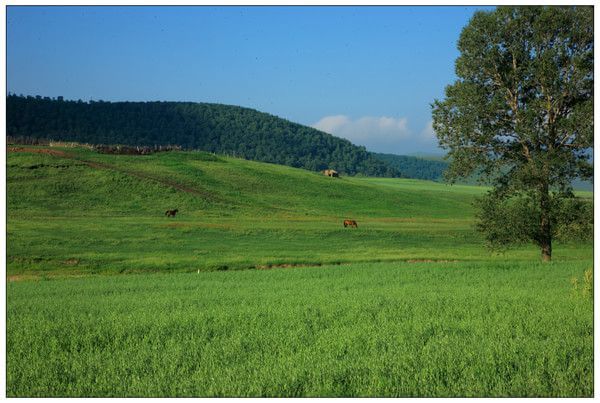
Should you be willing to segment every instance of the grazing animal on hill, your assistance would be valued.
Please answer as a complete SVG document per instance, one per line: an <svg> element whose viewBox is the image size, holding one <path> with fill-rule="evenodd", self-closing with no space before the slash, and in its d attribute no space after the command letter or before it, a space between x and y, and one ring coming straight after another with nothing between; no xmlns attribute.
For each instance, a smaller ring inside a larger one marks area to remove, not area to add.
<svg viewBox="0 0 600 403"><path fill-rule="evenodd" d="M323 173L325 176L334 177L339 177L339 176L338 172L332 169L327 169L323 171Z"/></svg>
<svg viewBox="0 0 600 403"><path fill-rule="evenodd" d="M178 211L178 209L173 209L175 210L167 210L165 213L166 216L169 217L175 217L175 216Z"/></svg>
<svg viewBox="0 0 600 403"><path fill-rule="evenodd" d="M344 226L345 227L350 226L356 228L358 228L357 222L354 220L344 220L343 224Z"/></svg>

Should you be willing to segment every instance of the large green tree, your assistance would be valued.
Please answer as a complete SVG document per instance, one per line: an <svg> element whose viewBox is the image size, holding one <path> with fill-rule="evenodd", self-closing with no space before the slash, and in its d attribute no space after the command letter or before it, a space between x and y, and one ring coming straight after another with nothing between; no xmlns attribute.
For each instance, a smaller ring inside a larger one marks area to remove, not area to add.
<svg viewBox="0 0 600 403"><path fill-rule="evenodd" d="M481 202L479 227L491 243L527 239L539 245L544 261L552 260L552 240L561 224L558 220L573 214L564 214L565 208L573 205L573 196L571 184L574 178L592 179L593 169L590 159L593 145L593 7L542 7L500 7L490 12L477 12L463 30L458 41L460 55L456 61L457 81L446 88L444 100L435 100L432 106L433 126L442 148L447 149L450 162L446 177L451 181L476 173L493 184L493 189Z"/></svg>

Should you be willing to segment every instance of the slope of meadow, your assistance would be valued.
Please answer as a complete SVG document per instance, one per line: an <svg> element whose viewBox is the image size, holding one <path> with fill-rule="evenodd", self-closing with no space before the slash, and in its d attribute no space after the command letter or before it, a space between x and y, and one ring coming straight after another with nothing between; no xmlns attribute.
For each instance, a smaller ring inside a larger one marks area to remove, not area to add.
<svg viewBox="0 0 600 403"><path fill-rule="evenodd" d="M490 257L473 230L471 199L484 190L476 187L447 185L415 180L344 177L337 179L298 169L195 152L172 152L143 156L124 156L104 155L82 149L28 149L35 152L9 152L7 165L8 245L8 275L43 275L172 270L194 271L221 268L246 268L256 266L427 259L456 260L505 259L505 256ZM558 245L555 258L592 257L590 248L573 245ZM510 252L514 259L534 259L538 253L533 246ZM358 220L358 229L343 228L342 221L347 218ZM165 217L164 210L178 208L180 213L174 218Z"/></svg>
<svg viewBox="0 0 600 403"><path fill-rule="evenodd" d="M101 155L85 149L22 148L7 155L7 395L12 396L576 396L593 396L593 305L586 270L592 267L592 244L557 244L553 263L541 265L537 249L528 245L501 255L489 255L474 232L471 200L485 189L413 180L345 177L337 179L298 169L194 152L172 152L143 156ZM342 219L357 219L359 229L343 228ZM179 208L176 218L165 218L164 210Z"/></svg>

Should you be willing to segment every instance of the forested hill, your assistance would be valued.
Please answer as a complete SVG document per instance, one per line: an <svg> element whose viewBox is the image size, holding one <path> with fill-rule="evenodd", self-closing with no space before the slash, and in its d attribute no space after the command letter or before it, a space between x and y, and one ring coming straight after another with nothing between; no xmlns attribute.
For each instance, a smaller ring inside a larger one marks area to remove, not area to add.
<svg viewBox="0 0 600 403"><path fill-rule="evenodd" d="M447 169L449 162L445 160L438 160L412 156L407 156L391 154L377 153L372 153L379 159L387 163L393 168L401 172L402 177L408 178L438 181L443 181L443 172ZM589 181L584 181L576 179L572 181L572 185L575 190L582 191L593 191L593 183ZM474 185L478 184L477 177L478 176L474 175L469 178L458 181L458 183L465 184Z"/></svg>
<svg viewBox="0 0 600 403"><path fill-rule="evenodd" d="M410 156L404 156L392 154L375 153L376 158L388 163L392 167L400 171L404 177L411 178L437 181L442 179L443 173L448 166L448 162L440 160L441 161L432 160Z"/></svg>
<svg viewBox="0 0 600 403"><path fill-rule="evenodd" d="M95 144L114 144L147 146L160 145L178 145L186 149L197 149L249 159L280 164L317 171L328 167L350 175L361 173L366 175L396 177L401 173L389 164L378 159L363 147L356 146L348 141L303 125L297 124L269 114L242 107L217 104L181 102L139 102L69 101L45 97L19 96L8 94L7 99L7 136L70 141Z"/></svg>

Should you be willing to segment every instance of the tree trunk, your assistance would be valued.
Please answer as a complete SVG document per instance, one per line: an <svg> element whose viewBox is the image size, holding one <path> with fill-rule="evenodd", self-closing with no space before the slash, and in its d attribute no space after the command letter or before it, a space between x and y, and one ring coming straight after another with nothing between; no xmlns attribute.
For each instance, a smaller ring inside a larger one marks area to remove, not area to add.
<svg viewBox="0 0 600 403"><path fill-rule="evenodd" d="M540 192L540 203L541 213L540 228L539 245L541 248L541 254L543 262L547 262L551 261L552 249L552 240L551 223L550 219L551 211L549 188L548 184L546 183L542 185Z"/></svg>
<svg viewBox="0 0 600 403"><path fill-rule="evenodd" d="M550 262L551 260L552 249L551 238L548 238L546 242L541 245L541 249L542 259L545 262Z"/></svg>

